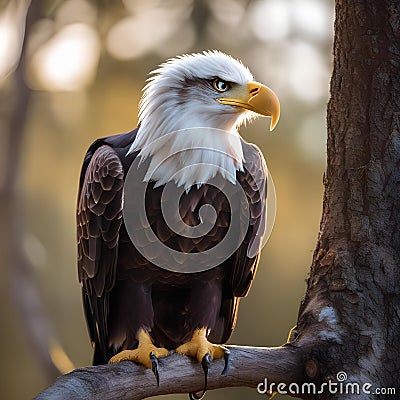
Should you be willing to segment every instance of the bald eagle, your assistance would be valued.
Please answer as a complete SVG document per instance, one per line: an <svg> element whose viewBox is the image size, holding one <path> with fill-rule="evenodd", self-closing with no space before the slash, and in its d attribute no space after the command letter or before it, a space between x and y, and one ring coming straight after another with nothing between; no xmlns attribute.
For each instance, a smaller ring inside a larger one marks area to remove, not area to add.
<svg viewBox="0 0 400 400"><path fill-rule="evenodd" d="M265 161L259 149L243 140L238 133L238 126L258 115L271 117L271 130L276 126L280 112L279 101L271 89L255 81L248 68L239 61L219 51L208 51L202 53L179 56L164 63L151 73L139 105L139 125L133 131L96 140L87 151L81 172L77 208L78 273L82 288L84 309L89 332L94 348L93 365L131 360L153 369L158 381L158 359L169 355L171 350L195 358L202 364L206 379L210 360L225 357L225 374L228 367L228 351L224 346L234 330L240 300L249 290L256 272L265 225L266 180L267 176ZM224 241L231 225L237 226L228 240L233 249L222 250L217 246ZM184 228L174 228L168 219L176 208ZM199 234L186 234L189 230L208 225L211 219L212 225ZM144 214L138 214L139 203L135 204L136 199L143 199ZM214 211L207 216L203 206L211 206Z"/></svg>

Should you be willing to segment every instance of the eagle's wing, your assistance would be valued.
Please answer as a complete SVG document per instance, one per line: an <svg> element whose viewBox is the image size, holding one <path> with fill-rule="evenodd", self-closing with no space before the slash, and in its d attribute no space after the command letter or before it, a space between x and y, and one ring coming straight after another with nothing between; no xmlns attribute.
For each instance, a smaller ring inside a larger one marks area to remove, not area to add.
<svg viewBox="0 0 400 400"><path fill-rule="evenodd" d="M245 162L244 167L245 171L237 176L239 182L245 192L248 204L249 216L249 222L248 229L245 236L234 257L233 268L231 278L232 292L235 297L242 297L246 296L249 290L257 269L263 237L265 232L266 216L267 176L267 168L262 154L258 147L247 143L243 146Z"/></svg>
<svg viewBox="0 0 400 400"><path fill-rule="evenodd" d="M118 155L110 146L104 145L96 149L93 154L89 152L85 160L86 171L82 170L82 176L78 198L77 217L78 267L78 273L82 288L84 310L91 338L95 346L94 364L108 359L107 348L108 329L107 324L109 304L109 293L115 283L118 249L119 233L122 222L122 206L124 170Z"/></svg>
<svg viewBox="0 0 400 400"><path fill-rule="evenodd" d="M245 162L244 171L237 174L237 179L245 193L250 217L247 231L243 240L239 247L233 256L228 260L230 273L228 287L226 288L227 296L223 299L221 307L220 319L210 337L221 343L225 343L231 335L235 327L240 298L246 296L251 286L257 270L263 237L265 232L266 214L267 179L267 168L261 151L254 145L247 143L243 143L243 147ZM247 218L244 212L246 205L242 205L239 211L241 218Z"/></svg>

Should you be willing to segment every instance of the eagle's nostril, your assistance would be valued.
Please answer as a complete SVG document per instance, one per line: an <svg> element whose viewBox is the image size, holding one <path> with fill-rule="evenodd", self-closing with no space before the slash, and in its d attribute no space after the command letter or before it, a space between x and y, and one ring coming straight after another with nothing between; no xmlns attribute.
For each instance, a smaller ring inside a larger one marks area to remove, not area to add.
<svg viewBox="0 0 400 400"><path fill-rule="evenodd" d="M251 89L249 93L253 96L257 94L260 90L260 88L256 87L252 89Z"/></svg>

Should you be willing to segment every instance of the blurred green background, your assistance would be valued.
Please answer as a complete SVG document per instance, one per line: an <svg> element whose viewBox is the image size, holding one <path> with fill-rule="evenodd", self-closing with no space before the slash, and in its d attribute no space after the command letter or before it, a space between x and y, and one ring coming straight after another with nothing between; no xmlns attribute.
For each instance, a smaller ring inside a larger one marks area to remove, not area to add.
<svg viewBox="0 0 400 400"><path fill-rule="evenodd" d="M0 0L0 196L1 204L0 335L0 397L8 400L31 398L51 382L56 373L50 362L49 353L60 367L66 369L91 364L91 347L85 325L76 270L75 209L78 180L82 160L88 146L95 138L130 130L136 126L138 101L148 72L169 57L205 49L219 49L243 61L258 80L271 87L281 99L281 120L273 133L268 132L269 120L261 119L240 130L244 139L261 146L276 186L277 212L274 230L263 252L258 274L249 296L242 301L236 330L229 343L272 347L284 343L291 327L295 324L318 231L322 199L322 178L325 165L325 112L329 91L333 22L333 0L121 0L106 1L72 0L54 1ZM206 399L260 399L256 390L238 388L209 392ZM23 29L29 5L26 35ZM186 396L165 396L172 399Z"/></svg>

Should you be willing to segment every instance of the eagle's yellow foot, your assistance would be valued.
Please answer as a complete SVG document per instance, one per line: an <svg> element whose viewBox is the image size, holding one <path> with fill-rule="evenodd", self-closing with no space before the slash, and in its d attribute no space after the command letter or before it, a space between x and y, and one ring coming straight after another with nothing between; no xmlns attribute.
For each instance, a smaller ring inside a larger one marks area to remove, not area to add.
<svg viewBox="0 0 400 400"><path fill-rule="evenodd" d="M109 363L115 363L127 360L132 361L139 363L143 365L147 368L152 370L155 376L157 381L157 385L159 385L158 359L167 356L171 353L167 349L163 348L159 348L154 345L148 333L144 330L140 330L138 334L138 341L139 341L137 349L131 350L124 350L117 354L112 357L109 361Z"/></svg>
<svg viewBox="0 0 400 400"><path fill-rule="evenodd" d="M203 392L199 395L190 392L190 398L198 400L204 397L207 387L207 381L208 371L212 360L221 358L223 357L225 361L225 365L221 375L226 375L229 369L229 350L224 346L213 344L208 341L206 336L207 332L207 328L203 328L195 330L190 341L178 347L175 352L179 354L186 355L190 357L195 358L201 363L204 373L205 379Z"/></svg>

